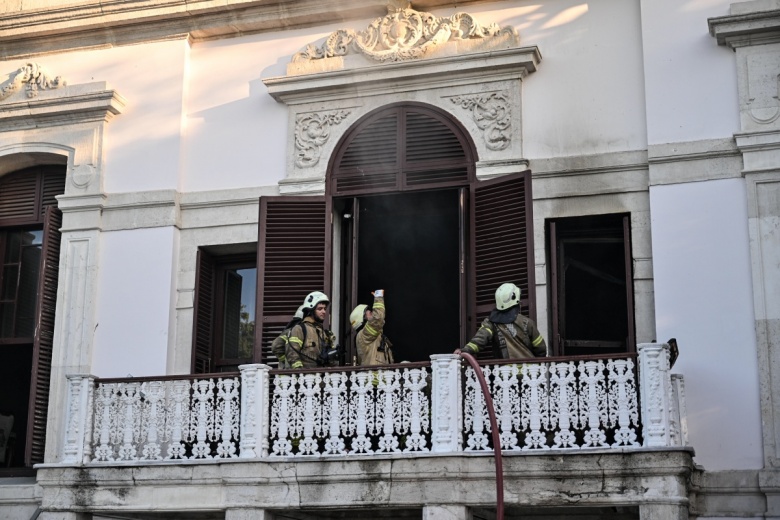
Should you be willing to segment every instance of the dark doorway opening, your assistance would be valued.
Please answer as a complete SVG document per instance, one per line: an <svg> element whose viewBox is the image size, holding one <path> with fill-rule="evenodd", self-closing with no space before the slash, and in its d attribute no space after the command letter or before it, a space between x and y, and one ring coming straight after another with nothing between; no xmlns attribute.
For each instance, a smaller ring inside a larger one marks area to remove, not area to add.
<svg viewBox="0 0 780 520"><path fill-rule="evenodd" d="M461 339L463 288L462 264L463 252L463 222L462 200L464 189L445 190L358 197L350 200L355 221L348 227L352 248L342 250L351 257L344 265L351 266L351 273L345 273L343 294L351 296L346 315L359 303L372 302L371 290L385 289L387 314L385 333L393 344L396 361L428 361L431 354L450 352L459 346Z"/></svg>
<svg viewBox="0 0 780 520"><path fill-rule="evenodd" d="M548 222L548 234L551 257L551 300L553 304L553 347L556 355L577 355L618 353L634 350L633 293L633 279L630 240L630 216L619 214L559 219Z"/></svg>

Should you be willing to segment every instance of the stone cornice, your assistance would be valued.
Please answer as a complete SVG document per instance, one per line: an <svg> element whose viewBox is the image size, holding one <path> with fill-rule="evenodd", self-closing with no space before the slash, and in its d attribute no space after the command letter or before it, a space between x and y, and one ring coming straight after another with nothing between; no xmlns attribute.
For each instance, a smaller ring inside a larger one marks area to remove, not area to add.
<svg viewBox="0 0 780 520"><path fill-rule="evenodd" d="M733 48L748 45L775 43L780 42L780 9L775 9L766 11L748 12L719 17L708 18L709 33L716 38L719 45L727 45Z"/></svg>
<svg viewBox="0 0 780 520"><path fill-rule="evenodd" d="M380 16L386 12L387 2L371 0L228 0L89 0L69 5L0 13L0 60L71 50L164 40L176 37L188 36L196 41L236 36L251 33L317 25ZM451 0L422 0L413 4L419 8L447 7L457 3ZM476 3L484 0L457 1L458 6Z"/></svg>
<svg viewBox="0 0 780 520"><path fill-rule="evenodd" d="M541 54L537 46L524 47L471 53L438 58L423 59L405 62L387 63L377 66L358 67L344 70L334 70L312 74L292 75L263 79L269 93L277 100L290 104L349 98L357 91L364 95L378 95L384 93L453 86L473 83L475 79L496 81L506 79L517 79L535 71L541 59Z"/></svg>
<svg viewBox="0 0 780 520"><path fill-rule="evenodd" d="M105 83L99 82L75 86L66 86L55 90L43 92L36 97L28 99L16 97L0 103L0 132L87 122L109 121L114 115L121 113L126 103L125 99L114 90L108 89Z"/></svg>

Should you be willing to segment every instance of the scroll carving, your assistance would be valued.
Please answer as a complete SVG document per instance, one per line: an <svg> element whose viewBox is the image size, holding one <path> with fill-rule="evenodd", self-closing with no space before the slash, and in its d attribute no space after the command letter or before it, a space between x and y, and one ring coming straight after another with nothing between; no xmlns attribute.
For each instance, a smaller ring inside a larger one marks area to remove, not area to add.
<svg viewBox="0 0 780 520"><path fill-rule="evenodd" d="M10 74L10 78L0 85L0 101L4 100L21 89L24 86L27 98L33 98L37 96L39 90L58 89L67 83L59 76L53 78L46 73L41 65L34 63L29 63Z"/></svg>
<svg viewBox="0 0 780 520"><path fill-rule="evenodd" d="M449 17L437 17L432 14L414 10L408 0L393 0L388 6L388 15L375 19L366 29L359 31L344 29L333 32L321 46L309 45L302 51L293 56L292 62L312 60L341 56L353 53L360 53L379 62L408 60L420 58L437 46L449 41L488 38L504 33L516 34L514 29L510 27L501 28L496 24L485 26L478 24L471 15L464 13L457 13Z"/></svg>
<svg viewBox="0 0 780 520"><path fill-rule="evenodd" d="M340 110L321 113L299 114L296 119L295 136L296 158L295 165L301 168L312 167L317 164L321 156L322 146L329 140L331 127L340 123L349 115L349 111Z"/></svg>
<svg viewBox="0 0 780 520"><path fill-rule="evenodd" d="M505 150L509 145L511 140L511 107L506 93L491 92L493 93L451 97L451 101L465 109L470 110L474 121L479 129L483 130L483 135L488 149L495 151Z"/></svg>

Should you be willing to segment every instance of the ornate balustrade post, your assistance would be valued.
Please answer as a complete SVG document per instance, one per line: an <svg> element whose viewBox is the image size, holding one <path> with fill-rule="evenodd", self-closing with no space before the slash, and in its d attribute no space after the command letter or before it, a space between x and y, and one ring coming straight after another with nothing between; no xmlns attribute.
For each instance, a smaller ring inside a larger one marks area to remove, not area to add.
<svg viewBox="0 0 780 520"><path fill-rule="evenodd" d="M453 354L439 354L431 356L432 374L432 431L431 435L432 443L431 451L437 453L462 451L462 431L463 427L462 412L461 368L460 358Z"/></svg>
<svg viewBox="0 0 780 520"><path fill-rule="evenodd" d="M272 367L262 364L249 364L238 366L241 373L241 401L239 437L240 441L240 458L255 458L267 456L269 444L268 436L269 432L269 373Z"/></svg>
<svg viewBox="0 0 780 520"><path fill-rule="evenodd" d="M640 396L643 430L644 447L660 447L672 445L671 430L671 400L672 394L669 361L669 344L644 343L638 345L639 361Z"/></svg>
<svg viewBox="0 0 780 520"><path fill-rule="evenodd" d="M66 416L66 425L63 448L62 462L72 464L82 464L90 461L91 455L93 403L95 377L90 375L73 374L75 375L67 375L68 389Z"/></svg>

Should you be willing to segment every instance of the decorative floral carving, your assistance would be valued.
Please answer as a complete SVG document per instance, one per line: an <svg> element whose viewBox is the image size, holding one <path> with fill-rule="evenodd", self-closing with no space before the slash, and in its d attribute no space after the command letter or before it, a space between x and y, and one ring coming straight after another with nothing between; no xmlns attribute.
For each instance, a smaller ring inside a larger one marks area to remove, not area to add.
<svg viewBox="0 0 780 520"><path fill-rule="evenodd" d="M322 147L329 139L331 126L338 124L349 115L349 111L339 110L330 112L302 114L297 116L296 121L295 137L296 157L295 164L302 168L311 167L317 164L321 156Z"/></svg>
<svg viewBox="0 0 780 520"><path fill-rule="evenodd" d="M483 28L467 13L457 13L449 17L437 17L430 13L415 11L408 0L394 0L388 6L388 15L375 19L365 30L359 31L344 29L333 32L321 46L309 45L302 51L293 56L293 62L319 59L347 55L350 51L361 53L377 61L400 61L420 58L432 49L448 41L487 38L505 32L516 34L512 27L500 28L496 23Z"/></svg>
<svg viewBox="0 0 780 520"><path fill-rule="evenodd" d="M511 140L511 107L506 93L500 92L491 92L491 93L462 96L455 96L449 99L463 108L471 111L473 119L479 129L483 130L483 135L488 149L495 151L506 149L509 145Z"/></svg>
<svg viewBox="0 0 780 520"><path fill-rule="evenodd" d="M15 93L25 84L26 94L28 98L33 98L37 96L39 90L56 89L63 86L67 83L59 76L52 78L45 72L41 65L31 62L20 68L11 74L8 80L0 84L0 102Z"/></svg>

